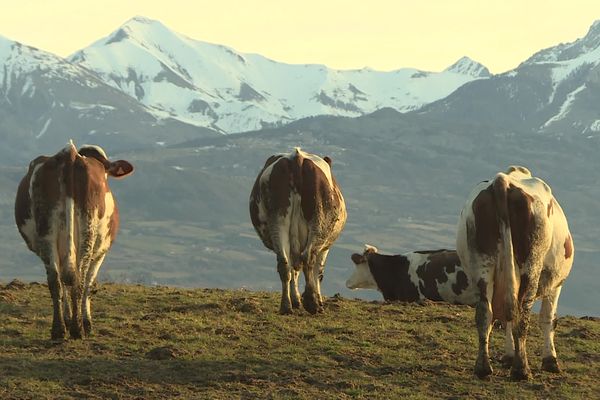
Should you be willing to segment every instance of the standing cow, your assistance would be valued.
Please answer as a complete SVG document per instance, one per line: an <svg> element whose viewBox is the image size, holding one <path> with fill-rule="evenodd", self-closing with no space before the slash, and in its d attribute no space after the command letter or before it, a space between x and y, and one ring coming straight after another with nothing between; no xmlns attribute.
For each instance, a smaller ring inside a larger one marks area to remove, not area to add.
<svg viewBox="0 0 600 400"><path fill-rule="evenodd" d="M544 335L545 343L542 355L542 369L552 372L559 372L553 337L557 304L562 285L569 273L573 262L574 249L566 218L560 206L552 194L550 187L540 179L533 177L527 168L513 166L505 173L498 173L493 180L480 183L471 193L461 213L457 235L457 249L465 270L479 289L480 299L476 306L476 322L479 339L479 352L475 367L475 374L482 379L492 373L488 350L489 336L493 319L499 319L512 327L514 343L514 358L512 364L511 377L517 380L528 379L531 375L526 353L526 339L531 308L536 298L541 298L540 326Z"/></svg>
<svg viewBox="0 0 600 400"><path fill-rule="evenodd" d="M88 336L92 330L90 292L102 262L116 235L119 223L119 216L116 204L107 182L107 177L123 178L133 173L133 166L128 162L122 160L111 162L102 148L90 145L84 146L78 151L71 141L65 148L52 157L40 156L31 162L27 173L19 185L15 205L15 216L18 229L29 249L40 257L46 268L48 284L53 303L53 321L51 335L52 340L63 340L68 326L71 338L82 338L82 329Z"/></svg>
<svg viewBox="0 0 600 400"><path fill-rule="evenodd" d="M323 310L320 286L329 249L342 231L347 217L344 200L338 185L331 171L331 161L329 157L321 158L296 148L289 154L280 154L269 157L254 184L250 198L250 214L253 225L264 245L277 255L277 268L282 283L281 314L290 314L293 308L299 308L301 303L298 288L299 272L303 269L306 285L302 298L302 303L307 311L314 314Z"/></svg>

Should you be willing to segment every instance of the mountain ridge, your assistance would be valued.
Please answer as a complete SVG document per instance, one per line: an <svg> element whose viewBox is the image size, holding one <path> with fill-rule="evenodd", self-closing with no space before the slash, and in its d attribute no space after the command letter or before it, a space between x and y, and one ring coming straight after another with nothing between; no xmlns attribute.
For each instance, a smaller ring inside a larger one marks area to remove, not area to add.
<svg viewBox="0 0 600 400"><path fill-rule="evenodd" d="M442 72L430 72L407 68L384 72L366 68L351 70L337 70L318 64L294 64L280 63L260 55L240 53L230 47L198 41L172 31L160 22L142 17L134 17L107 36L70 56L69 60L95 71L109 84L119 88L154 109L159 117L167 113L185 122L230 133L281 125L299 118L318 115L361 116L386 106L405 111L411 110L447 95L466 82L487 77L490 73L484 66L464 57ZM131 59L124 59L122 54L129 54Z"/></svg>

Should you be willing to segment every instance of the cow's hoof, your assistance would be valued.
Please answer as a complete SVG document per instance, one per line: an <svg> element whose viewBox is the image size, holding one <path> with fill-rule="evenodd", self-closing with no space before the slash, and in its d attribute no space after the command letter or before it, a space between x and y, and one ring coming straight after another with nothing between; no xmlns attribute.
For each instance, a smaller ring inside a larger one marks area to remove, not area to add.
<svg viewBox="0 0 600 400"><path fill-rule="evenodd" d="M90 320L83 319L83 329L86 336L90 336L92 333L92 324Z"/></svg>
<svg viewBox="0 0 600 400"><path fill-rule="evenodd" d="M531 379L531 372L529 369L519 368L512 368L511 373L511 379L515 381L526 381Z"/></svg>
<svg viewBox="0 0 600 400"><path fill-rule="evenodd" d="M512 367L514 359L514 357L509 355L504 355L501 359L500 361L503 368L508 369Z"/></svg>
<svg viewBox="0 0 600 400"><path fill-rule="evenodd" d="M83 338L81 326L75 326L75 328L72 324L70 331L69 331L71 340L72 339L81 339Z"/></svg>
<svg viewBox="0 0 600 400"><path fill-rule="evenodd" d="M318 302L315 296L310 294L307 294L306 291L303 295L302 299L302 303L306 311L310 313L311 314L315 314L319 311L319 307Z"/></svg>
<svg viewBox="0 0 600 400"><path fill-rule="evenodd" d="M475 375L480 379L489 379L493 372L492 368L488 365L487 367L475 368Z"/></svg>
<svg viewBox="0 0 600 400"><path fill-rule="evenodd" d="M542 370L549 372L555 373L559 373L561 372L559 367L558 364L556 357L550 356L548 357L543 358L542 363Z"/></svg>
<svg viewBox="0 0 600 400"><path fill-rule="evenodd" d="M287 305L281 304L279 311L280 314L283 315L288 315L293 314L293 310L291 306L292 305Z"/></svg>
<svg viewBox="0 0 600 400"><path fill-rule="evenodd" d="M61 342L64 340L66 333L66 329L62 325L58 327L54 326L53 327L51 331L51 340L54 342Z"/></svg>
<svg viewBox="0 0 600 400"><path fill-rule="evenodd" d="M300 299L299 298L297 299L292 299L292 308L295 309L300 309L302 307L302 303Z"/></svg>

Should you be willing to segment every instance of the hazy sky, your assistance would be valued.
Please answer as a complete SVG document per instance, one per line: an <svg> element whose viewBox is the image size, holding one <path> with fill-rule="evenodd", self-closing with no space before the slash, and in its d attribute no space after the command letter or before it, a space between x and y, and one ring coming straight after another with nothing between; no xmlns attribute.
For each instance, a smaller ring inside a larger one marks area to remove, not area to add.
<svg viewBox="0 0 600 400"><path fill-rule="evenodd" d="M0 35L64 56L68 55L107 35L131 17L140 15L159 20L172 29L194 39L227 45L242 52L258 53L278 61L293 63L322 63L334 68L349 69L367 66L379 70L389 70L405 67L434 71L442 70L464 54L484 64L495 74L515 67L539 49L574 40L585 35L593 21L600 18L600 0L369 0L365 1L339 0L212 0L208 1L156 0L0 0Z"/></svg>

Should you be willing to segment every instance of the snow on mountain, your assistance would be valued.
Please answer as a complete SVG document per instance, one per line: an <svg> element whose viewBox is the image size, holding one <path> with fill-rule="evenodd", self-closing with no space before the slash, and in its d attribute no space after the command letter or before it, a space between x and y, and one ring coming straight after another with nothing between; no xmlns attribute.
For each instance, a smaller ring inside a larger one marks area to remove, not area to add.
<svg viewBox="0 0 600 400"><path fill-rule="evenodd" d="M384 107L391 107L401 111L413 110L448 95L467 82L489 76L486 68L467 58L463 58L443 72L433 73L407 68L389 72L376 71L366 68L355 70L337 70L314 64L294 65L277 62L256 54L243 54L225 46L196 41L172 31L159 22L142 17L134 17L107 37L76 53L68 59L98 73L104 81L136 98L152 109L156 116L176 118L186 123L213 128L227 133L244 131L278 125L308 116L320 115L359 116Z"/></svg>
<svg viewBox="0 0 600 400"><path fill-rule="evenodd" d="M468 75L478 78L484 77L486 78L491 76L489 70L483 65L465 56L460 59L455 63L446 69L445 71L459 73L459 74Z"/></svg>
<svg viewBox="0 0 600 400"><path fill-rule="evenodd" d="M600 20L597 20L590 28L586 36L570 43L560 45L542 50L531 57L522 64L529 65L548 65L552 67L552 73L553 83L556 87L565 79L582 67L591 66L600 64Z"/></svg>
<svg viewBox="0 0 600 400"><path fill-rule="evenodd" d="M53 54L4 38L0 36L0 143L0 159L19 162L34 154L56 152L56 143L64 143L71 138L79 142L93 141L104 146L110 151L117 148L121 149L151 147L159 140L170 144L199 137L217 135L214 131L183 124L179 121L168 119L157 120L147 107L128 95L107 84L92 71Z"/></svg>
<svg viewBox="0 0 600 400"><path fill-rule="evenodd" d="M78 80L90 86L96 86L100 81L96 80L86 71L80 67L69 63L64 59L47 52L34 48L6 38L0 35L0 64L3 66L0 69L0 91L6 94L10 91L14 79L35 72L43 75L49 78L59 78L65 80ZM22 95L32 94L36 91L30 78L24 87Z"/></svg>
<svg viewBox="0 0 600 400"><path fill-rule="evenodd" d="M600 118L600 42L600 21L595 21L585 36L570 43L562 44L539 51L513 70L484 79L480 79L467 83L445 98L421 108L418 113L447 121L466 121L491 126L503 126L506 130L521 131L532 131L560 137L579 134L589 138L599 138L597 122ZM468 59L463 59L449 69L463 71L479 71Z"/></svg>

